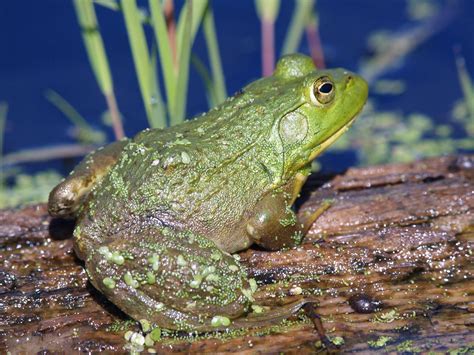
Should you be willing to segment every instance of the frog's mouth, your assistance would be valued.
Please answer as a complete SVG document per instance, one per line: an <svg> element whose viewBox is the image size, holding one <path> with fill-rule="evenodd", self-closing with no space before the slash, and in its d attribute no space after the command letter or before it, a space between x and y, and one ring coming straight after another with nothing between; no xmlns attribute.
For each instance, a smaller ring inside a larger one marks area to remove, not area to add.
<svg viewBox="0 0 474 355"><path fill-rule="evenodd" d="M317 146L314 151L310 155L308 160L311 161L315 159L318 156L325 150L330 146L342 135L347 131L356 119L362 108L354 115L354 117L344 125L337 131L331 136Z"/></svg>

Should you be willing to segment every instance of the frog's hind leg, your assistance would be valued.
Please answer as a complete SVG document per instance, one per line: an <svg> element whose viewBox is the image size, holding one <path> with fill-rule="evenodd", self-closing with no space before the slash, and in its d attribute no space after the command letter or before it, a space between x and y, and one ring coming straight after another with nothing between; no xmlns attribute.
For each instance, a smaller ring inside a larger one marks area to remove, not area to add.
<svg viewBox="0 0 474 355"><path fill-rule="evenodd" d="M246 312L249 308L252 292L246 273L237 261L230 255L220 250L212 241L189 232L177 232L162 227L149 226L141 228L123 231L109 239L108 243L90 251L86 258L86 267L91 283L111 301L136 320L145 319L162 327L170 329L204 331L213 330L228 326L231 321Z"/></svg>
<svg viewBox="0 0 474 355"><path fill-rule="evenodd" d="M68 177L54 188L49 195L48 206L49 213L54 217L60 217L67 218L74 217L81 203L88 194L92 188L109 170L116 162L128 140L124 139L110 144L87 155Z"/></svg>

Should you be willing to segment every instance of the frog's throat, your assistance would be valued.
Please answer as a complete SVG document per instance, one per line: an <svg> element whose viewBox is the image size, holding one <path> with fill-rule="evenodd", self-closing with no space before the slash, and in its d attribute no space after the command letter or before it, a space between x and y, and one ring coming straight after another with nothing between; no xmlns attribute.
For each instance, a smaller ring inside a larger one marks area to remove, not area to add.
<svg viewBox="0 0 474 355"><path fill-rule="evenodd" d="M317 147L311 154L309 157L309 161L312 161L330 146L342 135L346 132L355 120L357 116L356 114L348 123L347 123L337 131L334 134L324 141L319 145Z"/></svg>

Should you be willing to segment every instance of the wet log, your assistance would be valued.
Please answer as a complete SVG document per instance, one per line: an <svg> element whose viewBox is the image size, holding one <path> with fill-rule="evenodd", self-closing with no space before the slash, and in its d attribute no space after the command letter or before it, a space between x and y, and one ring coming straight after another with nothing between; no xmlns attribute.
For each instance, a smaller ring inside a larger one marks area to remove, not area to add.
<svg viewBox="0 0 474 355"><path fill-rule="evenodd" d="M322 344L311 320L301 312L279 325L228 333L213 333L198 337L165 337L152 347L159 352L203 352L284 353L337 351L370 353L383 352L474 351L474 283L473 279L474 195L474 156L456 156L429 159L410 164L399 164L350 169L343 174L332 177L314 176L305 188L299 213L316 210L324 201L330 201L330 206L314 224L299 248L275 252L270 252L252 248L240 253L241 259L260 286L256 295L257 303L272 305L286 303L308 294L319 300L317 309L331 344ZM109 302L88 283L85 271L72 250L71 235L73 223L49 218L44 204L0 211L0 353L127 351L126 330L139 331L140 327Z"/></svg>

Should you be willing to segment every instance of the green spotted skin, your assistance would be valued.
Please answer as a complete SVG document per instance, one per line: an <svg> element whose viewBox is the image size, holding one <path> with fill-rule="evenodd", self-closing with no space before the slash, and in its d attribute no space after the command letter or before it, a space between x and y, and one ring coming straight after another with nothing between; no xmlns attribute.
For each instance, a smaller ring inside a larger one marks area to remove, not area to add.
<svg viewBox="0 0 474 355"><path fill-rule="evenodd" d="M297 219L291 207L310 171L311 161L344 132L364 105L367 97L367 85L360 77L343 69L317 70L308 57L296 54L284 57L278 62L274 75L255 81L217 107L199 117L165 130L146 129L131 139L116 143L86 157L70 176L52 191L49 202L50 213L55 216L78 218L74 235L75 251L86 263L86 269L93 285L115 304L135 319L145 319L168 329L205 330L225 328L239 323L253 309L263 310L254 303L255 282L247 278L246 271L231 254L255 243L272 250L297 245L301 240L306 224Z"/></svg>

